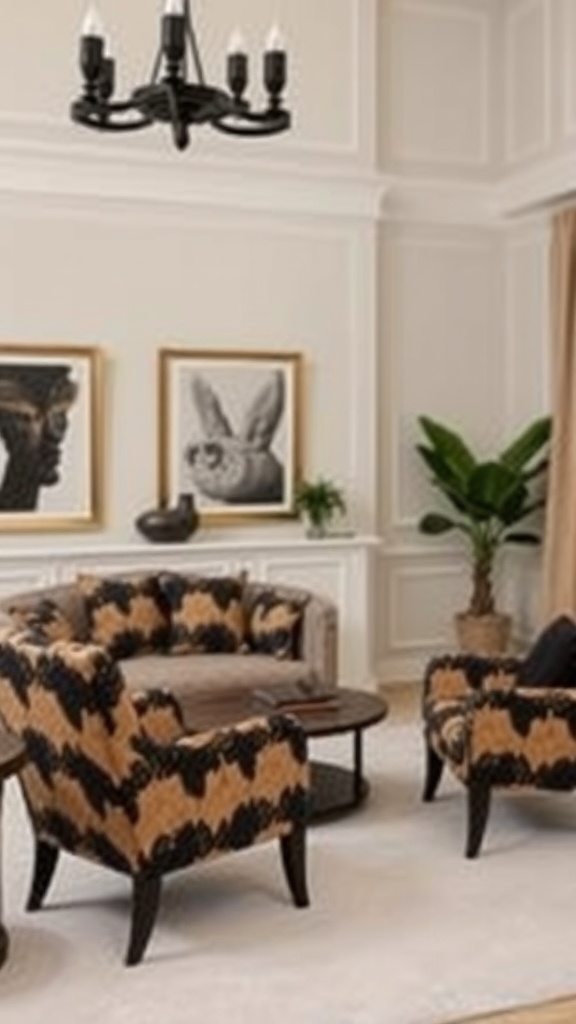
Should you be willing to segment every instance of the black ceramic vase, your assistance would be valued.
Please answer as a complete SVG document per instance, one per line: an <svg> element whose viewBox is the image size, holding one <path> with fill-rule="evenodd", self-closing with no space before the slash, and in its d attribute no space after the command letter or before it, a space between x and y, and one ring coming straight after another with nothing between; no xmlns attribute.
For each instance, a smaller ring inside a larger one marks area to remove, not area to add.
<svg viewBox="0 0 576 1024"><path fill-rule="evenodd" d="M177 504L172 508L161 506L155 509L147 510L137 516L135 523L136 528L150 541L158 543L184 542L194 533L198 526L198 514L196 509L193 495L187 493L179 495Z"/></svg>

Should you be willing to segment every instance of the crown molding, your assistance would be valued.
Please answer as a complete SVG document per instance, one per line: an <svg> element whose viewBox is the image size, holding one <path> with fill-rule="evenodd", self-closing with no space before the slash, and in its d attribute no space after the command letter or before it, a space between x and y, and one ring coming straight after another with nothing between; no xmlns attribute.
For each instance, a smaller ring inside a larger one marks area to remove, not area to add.
<svg viewBox="0 0 576 1024"><path fill-rule="evenodd" d="M424 224L497 226L498 220L494 207L494 185L490 183L469 183L448 180L410 179L391 175L386 177L388 186L383 199L383 217L388 221Z"/></svg>
<svg viewBox="0 0 576 1024"><path fill-rule="evenodd" d="M35 196L45 200L91 200L164 210L196 207L265 213L376 220L381 216L383 198L387 190L387 180L375 170L332 158L289 160L286 152L261 149L262 157L249 156L214 153L199 145L185 161L180 154L151 146L129 147L108 137L78 142L75 133L51 131L49 125L0 117L0 192L14 201Z"/></svg>
<svg viewBox="0 0 576 1024"><path fill-rule="evenodd" d="M574 156L572 152L521 171L515 171L500 182L494 190L493 209L495 216L505 219L538 212L573 199L576 189L574 173Z"/></svg>

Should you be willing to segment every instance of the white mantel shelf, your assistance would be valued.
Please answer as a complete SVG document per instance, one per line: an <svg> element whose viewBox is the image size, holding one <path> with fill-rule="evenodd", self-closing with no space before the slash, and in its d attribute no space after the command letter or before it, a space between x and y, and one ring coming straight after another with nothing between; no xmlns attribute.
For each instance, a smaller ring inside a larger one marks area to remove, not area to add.
<svg viewBox="0 0 576 1024"><path fill-rule="evenodd" d="M274 537L215 539L194 538L184 543L152 543L130 542L110 544L90 543L67 545L53 543L43 544L41 548L13 548L0 549L0 565L5 559L39 560L58 558L68 559L99 555L103 558L133 555L138 557L159 556L193 556L218 555L227 552L292 551L317 553L329 550L352 550L356 548L378 548L382 543L380 537L368 535L343 535L333 534L320 539L310 539L302 535L278 538Z"/></svg>
<svg viewBox="0 0 576 1024"><path fill-rule="evenodd" d="M224 574L246 570L250 578L307 588L334 601L339 611L339 676L341 684L359 688L372 687L376 681L375 636L374 563L382 541L377 536L329 536L316 541L300 535L295 536L221 539L211 538L195 538L184 544L121 543L113 544L45 544L37 548L0 548L0 595L4 597L33 589L71 581L80 572L108 573L143 568Z"/></svg>

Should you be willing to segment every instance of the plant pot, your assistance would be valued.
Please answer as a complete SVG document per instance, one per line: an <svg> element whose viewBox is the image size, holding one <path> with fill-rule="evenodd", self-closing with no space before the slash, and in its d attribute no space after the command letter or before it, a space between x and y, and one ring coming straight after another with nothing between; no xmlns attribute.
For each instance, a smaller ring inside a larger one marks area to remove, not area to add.
<svg viewBox="0 0 576 1024"><path fill-rule="evenodd" d="M320 539L326 537L327 533L327 528L324 523L320 524L309 523L306 528L306 536L310 539Z"/></svg>
<svg viewBox="0 0 576 1024"><path fill-rule="evenodd" d="M512 620L510 615L498 613L477 616L467 612L455 614L455 625L459 648L462 653L489 656L500 655L506 653L510 640Z"/></svg>

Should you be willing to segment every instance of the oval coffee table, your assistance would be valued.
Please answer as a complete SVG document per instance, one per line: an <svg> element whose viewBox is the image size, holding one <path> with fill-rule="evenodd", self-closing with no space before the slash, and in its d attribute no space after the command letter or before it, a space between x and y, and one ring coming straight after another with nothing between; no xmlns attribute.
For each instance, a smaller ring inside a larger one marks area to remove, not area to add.
<svg viewBox="0 0 576 1024"><path fill-rule="evenodd" d="M365 799L369 790L369 783L363 773L363 731L382 721L388 713L388 706L385 700L373 692L343 688L338 688L335 692L339 699L339 707L323 710L291 711L287 708L285 712L296 715L308 738L319 738L351 733L353 742L352 768L316 760L311 761L311 821L316 822L334 818L359 806ZM181 700L186 725L195 731L226 726L258 714L271 714L271 707L261 703L248 691L244 694L198 702ZM281 709L274 709L274 713L281 713Z"/></svg>
<svg viewBox="0 0 576 1024"><path fill-rule="evenodd" d="M1 849L1 833L2 793L4 780L19 769L25 762L24 746L18 738L11 734L4 731L0 725L0 851ZM1 874L1 864L0 866L0 968L6 959L8 951L8 935L2 923L1 913L2 905Z"/></svg>
<svg viewBox="0 0 576 1024"><path fill-rule="evenodd" d="M388 704L379 696L372 692L340 688L338 692L340 703L338 708L325 711L309 711L296 714L308 737L317 738L351 733L353 741L353 755L352 768L316 760L311 761L311 821L328 820L357 807L366 799L369 791L369 783L363 772L363 734L365 729L382 721L388 713Z"/></svg>

